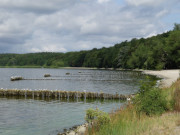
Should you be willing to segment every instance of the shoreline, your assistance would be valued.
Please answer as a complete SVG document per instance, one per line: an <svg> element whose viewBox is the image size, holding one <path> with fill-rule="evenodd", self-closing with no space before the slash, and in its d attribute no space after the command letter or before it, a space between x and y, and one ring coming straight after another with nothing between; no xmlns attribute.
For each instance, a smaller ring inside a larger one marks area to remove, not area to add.
<svg viewBox="0 0 180 135"><path fill-rule="evenodd" d="M84 135L85 131L86 133L86 128L88 127L88 123L86 123L81 125L75 126L73 127L68 129L67 131L60 133L56 134L59 135Z"/></svg>
<svg viewBox="0 0 180 135"><path fill-rule="evenodd" d="M176 82L179 77L180 79L180 69L177 69L173 70L161 70L157 71L153 70L131 70L134 71L141 71L143 73L148 75L152 75L158 77L158 78L162 78L161 82L160 80L160 84L159 86L160 88L169 87L175 82ZM80 132L74 132L76 131L71 130L68 132L61 134L57 134L60 135L84 135L85 132L87 127L88 127L87 122L86 124L79 126L76 130L77 131L78 128L81 129ZM118 70L117 68L116 70Z"/></svg>
<svg viewBox="0 0 180 135"><path fill-rule="evenodd" d="M158 77L163 79L161 80L160 81L160 88L163 88L170 87L174 82L178 81L177 80L180 76L180 69L177 69L173 70L161 70L157 71L153 70L139 70L143 72L142 73L149 75L153 75Z"/></svg>
<svg viewBox="0 0 180 135"><path fill-rule="evenodd" d="M35 68L44 69L42 68L47 69L68 69L83 70L110 70L125 71L135 71L137 70L129 69L115 68L104 68L90 67L50 67L36 66L0 66L0 68Z"/></svg>

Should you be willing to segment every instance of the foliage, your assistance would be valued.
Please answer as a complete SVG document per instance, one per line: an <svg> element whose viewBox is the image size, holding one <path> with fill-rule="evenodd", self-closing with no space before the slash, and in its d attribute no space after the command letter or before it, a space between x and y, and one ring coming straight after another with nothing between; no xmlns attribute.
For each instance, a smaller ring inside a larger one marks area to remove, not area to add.
<svg viewBox="0 0 180 135"><path fill-rule="evenodd" d="M138 40L137 39L133 39L129 42L125 42L121 43L122 47L121 45L118 56L118 67L124 68L135 69L135 68L142 69L159 69L157 70L164 69L174 69L179 68L180 62L180 35L180 31L178 30L173 30L175 31L171 31L146 39L142 38Z"/></svg>
<svg viewBox="0 0 180 135"><path fill-rule="evenodd" d="M176 30L180 30L180 24L175 23L174 26L174 30L173 28L174 32Z"/></svg>
<svg viewBox="0 0 180 135"><path fill-rule="evenodd" d="M85 67L108 68L115 68L134 69L138 68L139 69L175 69L180 68L180 35L179 24L175 24L174 29L175 30L164 33L149 38L143 39L145 38L137 39L135 38L130 41L125 41L121 43L116 44L112 47L106 48L104 47L99 49L95 48L91 50L87 51L72 52L62 53L56 53L46 52L40 53L18 54L0 54L0 66L6 66L11 67L16 66L20 66L24 67L25 66L51 67L55 68L62 67Z"/></svg>
<svg viewBox="0 0 180 135"><path fill-rule="evenodd" d="M104 124L108 124L106 123L110 122L110 117L108 113L98 110L100 109L95 109L95 110L90 108L90 110L89 108L86 112L86 118L85 118L87 122L92 123L93 122L97 125L99 126Z"/></svg>
<svg viewBox="0 0 180 135"><path fill-rule="evenodd" d="M161 96L161 92L160 89L156 88L151 89L150 91L146 92L144 96L140 95L136 98L138 98L137 101L139 102L136 102L137 106L137 111L139 112L143 112L147 115L149 116L154 115L159 115L163 113L167 108L166 101L162 95Z"/></svg>
<svg viewBox="0 0 180 135"><path fill-rule="evenodd" d="M87 110L86 111L86 118L85 118L87 122L91 122L96 118L97 114L96 113L98 112L91 108Z"/></svg>
<svg viewBox="0 0 180 135"><path fill-rule="evenodd" d="M148 77L150 76L145 76L147 77L142 81L140 81L140 85L139 92L138 90L139 95L143 95L146 94L147 91L150 91L150 89L154 88L155 84L156 86L156 79L152 78Z"/></svg>
<svg viewBox="0 0 180 135"><path fill-rule="evenodd" d="M143 82L140 88L138 95L137 94L134 100L134 103L136 107L136 111L140 114L140 113L144 113L149 116L156 115L160 115L168 109L167 106L167 101L165 97L163 95L161 89L153 87L154 83L148 82Z"/></svg>

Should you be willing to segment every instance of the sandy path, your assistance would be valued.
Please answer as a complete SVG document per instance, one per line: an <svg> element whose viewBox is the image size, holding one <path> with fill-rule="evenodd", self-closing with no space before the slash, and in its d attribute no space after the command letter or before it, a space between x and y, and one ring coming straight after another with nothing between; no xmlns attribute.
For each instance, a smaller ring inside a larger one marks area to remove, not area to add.
<svg viewBox="0 0 180 135"><path fill-rule="evenodd" d="M142 71L146 74L158 76L159 77L164 79L161 80L160 87L170 87L174 81L175 82L180 76L180 70L166 70L156 71L148 70L144 70Z"/></svg>

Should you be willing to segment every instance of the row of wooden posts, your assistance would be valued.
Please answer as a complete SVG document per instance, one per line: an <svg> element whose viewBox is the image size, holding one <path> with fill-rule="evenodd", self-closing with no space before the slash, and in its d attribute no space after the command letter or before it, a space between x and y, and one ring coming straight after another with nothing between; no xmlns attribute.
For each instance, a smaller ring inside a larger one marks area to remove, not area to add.
<svg viewBox="0 0 180 135"><path fill-rule="evenodd" d="M125 100L131 96L129 95L120 95L116 93L117 94L102 93L101 91L100 93L96 92L89 92L83 91L85 92L73 91L61 91L55 90L57 91L49 90L29 90L5 89L0 89L0 96L12 97L20 97L37 98L35 97L44 98L50 98L54 99L56 98L73 99L78 99L76 98L85 99L116 99ZM15 77L11 77L11 81L22 80L27 80L20 76L13 76ZM45 74L44 77L51 77L51 75L49 74Z"/></svg>
<svg viewBox="0 0 180 135"><path fill-rule="evenodd" d="M9 79L12 81L26 80L59 80L57 79L44 79L44 78L42 79L26 79L21 76L13 76ZM44 77L47 78L47 77L51 77L53 76L49 74L45 74ZM66 75L69 75L71 73L66 73Z"/></svg>
<svg viewBox="0 0 180 135"><path fill-rule="evenodd" d="M104 93L100 92L101 93L95 92L89 92L83 91L85 92L73 91L61 91L55 90L57 91L49 90L21 90L7 89L9 90L0 89L0 96L13 97L25 97L34 98L38 97L56 99L56 98L73 99L81 98L82 99L116 99L125 100L129 97L130 97L129 95L125 95L113 94Z"/></svg>

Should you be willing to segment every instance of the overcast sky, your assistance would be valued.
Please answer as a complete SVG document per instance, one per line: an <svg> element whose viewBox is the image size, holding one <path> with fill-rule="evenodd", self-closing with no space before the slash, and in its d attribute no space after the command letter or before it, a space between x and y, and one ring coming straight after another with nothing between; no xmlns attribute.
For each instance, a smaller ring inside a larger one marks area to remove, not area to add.
<svg viewBox="0 0 180 135"><path fill-rule="evenodd" d="M64 52L84 50L88 50L94 48L108 47L120 42L134 38L147 37L168 31L173 29L174 23L180 23L180 0L0 0L0 53L19 53L42 52Z"/></svg>

